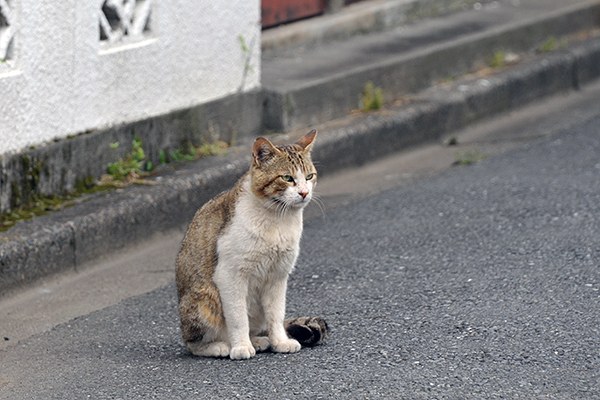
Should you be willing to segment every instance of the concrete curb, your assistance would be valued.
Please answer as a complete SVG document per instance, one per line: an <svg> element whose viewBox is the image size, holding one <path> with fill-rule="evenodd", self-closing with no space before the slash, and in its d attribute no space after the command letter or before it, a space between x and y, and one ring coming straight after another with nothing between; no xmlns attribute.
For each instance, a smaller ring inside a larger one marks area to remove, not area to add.
<svg viewBox="0 0 600 400"><path fill-rule="evenodd" d="M212 196L230 186L235 179L248 169L248 145L231 150L227 156L202 160L166 173L156 179L156 185L134 187L94 196L86 201L64 210L23 223L0 235L0 293L5 294L11 290L52 273L79 268L90 260L108 255L128 245L142 241L157 233L177 228L188 222L197 208ZM360 165L370 160L410 146L437 139L474 121L521 106L546 96L575 89L600 76L600 39L594 39L574 46L567 50L545 55L484 78L467 78L450 85L431 88L417 95L410 104L369 114L353 115L321 129L322 133L314 155L323 174L346 167Z"/></svg>
<svg viewBox="0 0 600 400"><path fill-rule="evenodd" d="M491 59L496 51L528 52L550 37L566 35L578 31L597 27L597 21L600 14L600 4L578 4L565 10L560 10L537 18L483 31L448 43L444 42L431 45L423 51L414 51L404 54L400 54L396 58L365 67L349 69L324 79L314 80L305 80L293 86L265 81L265 127L275 131L286 131L339 118L358 107L358 100L366 82L370 81L384 90L386 101L422 90L429 86L432 82L452 76L460 76Z"/></svg>
<svg viewBox="0 0 600 400"><path fill-rule="evenodd" d="M313 18L262 32L261 47L264 54L283 49L312 46L336 40L342 40L360 34L384 31L427 18L439 17L470 8L478 4L491 2L493 0L408 0L404 1L390 0L379 0L352 4L343 8L340 12L326 16L326 18Z"/></svg>

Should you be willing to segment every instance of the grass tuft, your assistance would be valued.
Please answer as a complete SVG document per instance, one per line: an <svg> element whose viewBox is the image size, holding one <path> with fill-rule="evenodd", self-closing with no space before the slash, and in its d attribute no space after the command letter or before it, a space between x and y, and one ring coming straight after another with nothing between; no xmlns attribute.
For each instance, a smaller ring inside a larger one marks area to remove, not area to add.
<svg viewBox="0 0 600 400"><path fill-rule="evenodd" d="M360 100L360 109L364 112L379 110L383 107L384 100L383 99L383 90L379 87L375 86L373 82L370 81L365 84Z"/></svg>

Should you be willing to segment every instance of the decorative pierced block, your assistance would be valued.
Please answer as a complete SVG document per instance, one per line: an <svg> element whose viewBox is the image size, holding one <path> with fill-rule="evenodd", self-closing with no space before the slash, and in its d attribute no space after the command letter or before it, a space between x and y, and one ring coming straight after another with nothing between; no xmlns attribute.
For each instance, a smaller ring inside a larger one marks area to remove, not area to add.
<svg viewBox="0 0 600 400"><path fill-rule="evenodd" d="M139 40L147 36L150 30L150 20L152 4L152 0L105 0L102 5L99 22L100 32L100 40L104 42L113 43L117 43L132 40Z"/></svg>
<svg viewBox="0 0 600 400"><path fill-rule="evenodd" d="M14 15L11 9L11 1L7 0L0 0L0 63L12 59L15 25L15 20Z"/></svg>

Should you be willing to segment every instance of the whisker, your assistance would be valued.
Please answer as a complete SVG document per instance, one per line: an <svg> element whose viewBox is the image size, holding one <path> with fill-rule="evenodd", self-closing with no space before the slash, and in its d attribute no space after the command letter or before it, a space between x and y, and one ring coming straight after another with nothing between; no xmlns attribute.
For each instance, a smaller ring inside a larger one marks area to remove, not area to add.
<svg viewBox="0 0 600 400"><path fill-rule="evenodd" d="M283 201L279 200L277 200L276 205L277 203L276 211L275 209L278 218L281 218L283 214L283 209L285 208L285 204Z"/></svg>
<svg viewBox="0 0 600 400"><path fill-rule="evenodd" d="M288 208L288 203L284 200L282 203L281 211L279 217L282 218L284 217L287 212Z"/></svg>
<svg viewBox="0 0 600 400"><path fill-rule="evenodd" d="M326 216L325 208L325 205L322 199L318 196L314 194L311 200L317 205L321 212L323 218L324 217Z"/></svg>
<svg viewBox="0 0 600 400"><path fill-rule="evenodd" d="M322 202L324 201L318 198L315 198L315 203L321 212L321 215L324 219L326 214L325 210L325 203Z"/></svg>
<svg viewBox="0 0 600 400"><path fill-rule="evenodd" d="M266 209L269 210L273 209L274 207L275 209L278 207L278 203L276 200L272 199L269 199L264 202L264 204Z"/></svg>

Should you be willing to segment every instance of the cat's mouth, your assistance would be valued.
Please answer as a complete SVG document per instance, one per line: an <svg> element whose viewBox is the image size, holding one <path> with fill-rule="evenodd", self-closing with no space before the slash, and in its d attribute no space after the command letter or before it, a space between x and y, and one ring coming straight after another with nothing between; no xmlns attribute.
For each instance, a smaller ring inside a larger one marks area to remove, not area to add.
<svg viewBox="0 0 600 400"><path fill-rule="evenodd" d="M276 197L271 198L271 202L277 207L281 207L284 211L291 208L296 209L304 208L310 201L310 196L298 199L292 201Z"/></svg>
<svg viewBox="0 0 600 400"><path fill-rule="evenodd" d="M303 197L299 200L299 204L301 204L305 205L309 203L311 199L311 197L309 196L305 196L307 197Z"/></svg>
<svg viewBox="0 0 600 400"><path fill-rule="evenodd" d="M302 198L293 204L297 208L304 208L310 201L310 197L307 196L307 197Z"/></svg>

